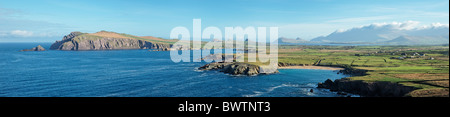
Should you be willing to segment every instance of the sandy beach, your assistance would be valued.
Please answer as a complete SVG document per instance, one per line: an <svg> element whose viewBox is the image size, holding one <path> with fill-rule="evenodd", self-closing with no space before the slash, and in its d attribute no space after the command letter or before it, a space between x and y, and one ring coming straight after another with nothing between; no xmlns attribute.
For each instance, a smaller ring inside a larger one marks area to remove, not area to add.
<svg viewBox="0 0 450 117"><path fill-rule="evenodd" d="M287 66L285 67L280 67L277 69L317 69L332 70L342 70L345 68L336 67L320 66Z"/></svg>

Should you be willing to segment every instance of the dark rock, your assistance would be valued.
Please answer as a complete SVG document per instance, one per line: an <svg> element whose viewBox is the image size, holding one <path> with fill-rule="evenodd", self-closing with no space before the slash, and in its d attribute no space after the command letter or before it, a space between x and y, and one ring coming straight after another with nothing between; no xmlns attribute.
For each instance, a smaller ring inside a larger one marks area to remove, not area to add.
<svg viewBox="0 0 450 117"><path fill-rule="evenodd" d="M326 88L326 86L322 83L318 83L318 87L316 88Z"/></svg>
<svg viewBox="0 0 450 117"><path fill-rule="evenodd" d="M405 86L401 84L396 83L379 81L373 82L366 82L358 80L351 80L347 78L342 78L344 79L336 79L334 82L328 79L324 83L320 83L318 84L318 88L323 88L330 89L330 91L335 91L339 93L337 94L344 94L344 92L355 94L358 94L362 96L371 97L401 97L405 96L410 92L416 89L415 87Z"/></svg>
<svg viewBox="0 0 450 117"><path fill-rule="evenodd" d="M362 76L367 75L368 70L358 69L352 68L354 67L344 66L344 69L339 71L338 73L349 74L347 75L358 76Z"/></svg>
<svg viewBox="0 0 450 117"><path fill-rule="evenodd" d="M336 93L339 95L347 95L347 93L339 91L339 92Z"/></svg>
<svg viewBox="0 0 450 117"><path fill-rule="evenodd" d="M25 49L20 51L45 51L45 47L44 49L41 45L38 45L38 46L31 49Z"/></svg>
<svg viewBox="0 0 450 117"><path fill-rule="evenodd" d="M310 92L313 93L315 91L312 89L310 89Z"/></svg>
<svg viewBox="0 0 450 117"><path fill-rule="evenodd" d="M327 79L324 83L318 83L318 87L316 88L323 88L330 89L333 84L333 81L331 79Z"/></svg>

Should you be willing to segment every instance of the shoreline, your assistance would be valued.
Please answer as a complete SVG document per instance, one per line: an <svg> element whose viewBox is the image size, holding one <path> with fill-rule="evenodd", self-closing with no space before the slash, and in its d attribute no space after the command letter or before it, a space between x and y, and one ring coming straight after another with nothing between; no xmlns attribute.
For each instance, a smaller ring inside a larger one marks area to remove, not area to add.
<svg viewBox="0 0 450 117"><path fill-rule="evenodd" d="M278 69L314 69L329 70L344 70L344 68L339 67L323 66L284 66L282 67L278 67Z"/></svg>

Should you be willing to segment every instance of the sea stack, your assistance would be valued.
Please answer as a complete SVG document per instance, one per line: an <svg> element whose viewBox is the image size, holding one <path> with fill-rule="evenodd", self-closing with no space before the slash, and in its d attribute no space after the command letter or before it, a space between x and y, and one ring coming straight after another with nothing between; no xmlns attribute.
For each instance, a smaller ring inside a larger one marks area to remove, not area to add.
<svg viewBox="0 0 450 117"><path fill-rule="evenodd" d="M26 49L20 51L45 51L45 47L44 49L41 45L37 45L39 46L29 49Z"/></svg>

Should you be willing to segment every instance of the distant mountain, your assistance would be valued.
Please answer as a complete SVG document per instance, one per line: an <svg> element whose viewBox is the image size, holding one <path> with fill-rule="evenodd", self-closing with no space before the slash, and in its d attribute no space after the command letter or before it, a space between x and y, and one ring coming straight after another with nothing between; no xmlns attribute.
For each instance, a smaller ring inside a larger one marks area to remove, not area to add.
<svg viewBox="0 0 450 117"><path fill-rule="evenodd" d="M401 36L392 40L386 41L384 42L388 44L406 45L413 45L430 44L448 44L449 42L449 38L444 36Z"/></svg>
<svg viewBox="0 0 450 117"><path fill-rule="evenodd" d="M384 43L401 44L405 41L404 43L413 44L445 44L445 39L448 44L449 34L449 24L433 24L430 26L417 27L417 22L408 21L410 22L398 23L394 22L389 24L373 24L366 26L358 27L343 31L336 31L326 36L318 37L311 40L317 42L343 42L352 43L356 42L369 43Z"/></svg>
<svg viewBox="0 0 450 117"><path fill-rule="evenodd" d="M308 41L300 38L292 39L286 38L284 37L280 37L279 39L278 37L278 42L279 44L292 43L305 43L310 41Z"/></svg>

